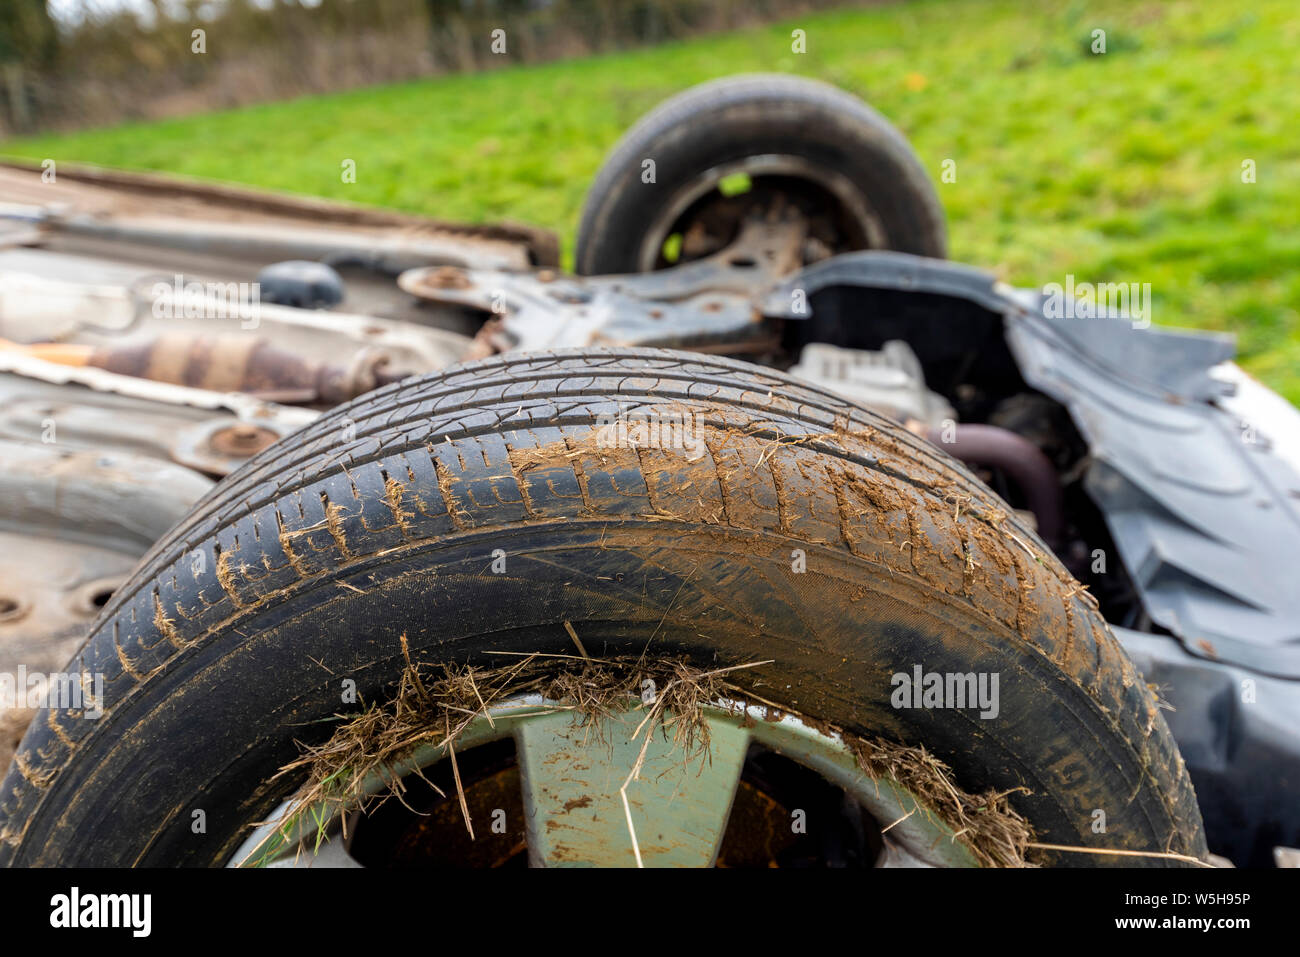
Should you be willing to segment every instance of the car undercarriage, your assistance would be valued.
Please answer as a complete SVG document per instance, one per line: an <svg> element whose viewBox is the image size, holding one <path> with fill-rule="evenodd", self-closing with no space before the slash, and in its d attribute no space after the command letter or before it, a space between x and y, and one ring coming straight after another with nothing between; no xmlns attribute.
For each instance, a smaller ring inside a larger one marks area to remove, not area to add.
<svg viewBox="0 0 1300 957"><path fill-rule="evenodd" d="M864 408L983 485L1036 540L1009 547L1056 558L1131 658L1161 714L1187 766L1210 853L1237 866L1294 866L1300 817L1300 413L1237 368L1229 337L1158 327L1130 310L1103 306L1063 318L1052 289L1014 289L978 269L895 247L867 215L831 201L851 190L757 144L745 157L717 164L663 206L624 272L568 276L559 267L556 237L524 226L463 227L394 214L150 176L61 168L47 192L40 167L0 165L0 671L56 674L121 608L123 584L166 549L197 550L199 524L168 546L168 532L274 458L281 442L332 421L347 462L367 459L348 405L464 368L491 377L494 363L548 354L582 365L573 357L615 355L633 363L642 349L738 360ZM699 385L654 414L648 399L614 411L625 445L652 450L699 412L688 397L715 389L703 372ZM798 785L798 773L772 765L746 779L751 809L781 804L770 795ZM487 819L507 768L489 754L463 813ZM38 708L6 710L0 765L41 743L17 743ZM7 833L24 833L12 784L0 804ZM349 550L323 492L320 524ZM874 437L876 468L890 473L889 445ZM523 388L499 396L502 409L534 398ZM249 602L239 583L220 582L238 609ZM164 635L177 612L159 602L156 622ZM965 501L931 492L958 519ZM720 858L739 860L754 849L734 842ZM399 862L407 850L355 854ZM777 431L772 441L796 448L798 436ZM800 732L772 748L799 751ZM740 389L738 404L772 400ZM843 839L834 854L865 854ZM440 437L420 434L435 459ZM425 487L411 464L409 490ZM33 777L16 764L10 782ZM909 539L913 564L926 559Z"/></svg>

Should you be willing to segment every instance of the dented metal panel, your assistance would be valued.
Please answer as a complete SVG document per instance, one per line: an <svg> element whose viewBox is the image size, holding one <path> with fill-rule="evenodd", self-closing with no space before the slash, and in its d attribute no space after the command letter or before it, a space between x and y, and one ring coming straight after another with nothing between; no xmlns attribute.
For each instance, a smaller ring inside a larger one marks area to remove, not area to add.
<svg viewBox="0 0 1300 957"><path fill-rule="evenodd" d="M177 177L59 164L55 182L43 181L41 166L8 159L0 162L0 202L37 205L44 211L35 217L48 232L61 231L161 245L182 244L214 252L241 249L246 252L313 249L334 255L349 251L362 256L377 251L398 257L423 257L428 261L515 267L558 265L559 241L552 231L516 224L462 225L386 210Z"/></svg>

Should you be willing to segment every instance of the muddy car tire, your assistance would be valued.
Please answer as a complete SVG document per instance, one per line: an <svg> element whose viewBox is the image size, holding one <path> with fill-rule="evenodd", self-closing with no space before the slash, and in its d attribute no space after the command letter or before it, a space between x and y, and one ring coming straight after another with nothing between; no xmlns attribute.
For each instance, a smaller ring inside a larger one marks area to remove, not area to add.
<svg viewBox="0 0 1300 957"><path fill-rule="evenodd" d="M345 680L354 680L362 701L386 701L403 666L400 634L420 661L500 662L485 651L572 653L564 622L576 622L591 654L685 654L704 662L775 660L760 671L764 696L848 731L923 746L948 763L966 790L1027 788L1011 798L1043 843L1205 857L1206 847L1192 786L1156 702L1083 590L1035 536L992 493L946 455L889 422L805 383L740 362L654 350L619 349L502 356L390 386L337 409L263 453L221 484L149 554L107 607L69 670L103 676L102 716L93 721L70 709L38 713L0 790L0 862L17 865L214 865L226 862L248 830L287 797L296 782L274 774L306 743L327 738ZM970 709L895 707L893 674L927 671L999 674L998 715L986 720ZM644 413L681 438L633 449L603 430ZM1036 861L1060 864L1169 864L1166 858L1037 851ZM1098 809L1106 814L1106 833L1093 833ZM203 834L191 827L197 810L207 817Z"/></svg>
<svg viewBox="0 0 1300 957"><path fill-rule="evenodd" d="M904 137L885 118L852 95L830 85L794 76L758 74L728 78L694 87L660 105L631 128L610 152L587 194L577 234L575 269L581 275L645 272L644 243L658 241L657 220L709 174L758 157L773 158L773 173L784 164L794 163L787 175L826 187L828 201L841 205L851 227L863 235L839 249L882 248L938 258L947 256L943 210L926 171ZM653 182L646 182L647 161L653 161Z"/></svg>

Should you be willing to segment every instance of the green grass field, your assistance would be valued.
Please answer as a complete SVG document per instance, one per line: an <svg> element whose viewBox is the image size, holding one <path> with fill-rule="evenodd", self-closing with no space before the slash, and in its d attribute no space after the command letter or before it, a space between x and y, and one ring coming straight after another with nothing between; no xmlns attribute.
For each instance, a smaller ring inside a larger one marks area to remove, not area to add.
<svg viewBox="0 0 1300 957"><path fill-rule="evenodd" d="M1300 79L1300 12L1292 0L1257 0L1247 8L1219 0L1071 3L929 0L809 16L773 26L606 57L423 81L168 121L2 143L0 153L209 177L474 221L506 218L558 228L569 250L584 191L609 146L632 121L662 98L699 81L741 71L795 71L831 81L864 97L904 130L938 183L943 160L954 160L957 181L938 185L950 219L951 255L1023 284L1076 281L1151 282L1156 323L1235 331L1246 368L1300 404ZM807 32L807 53L792 54L790 36L795 26ZM1093 54L1091 33L1106 29L1106 54ZM343 160L356 161L356 184L341 182ZM1243 183L1243 162L1254 161L1257 182Z"/></svg>

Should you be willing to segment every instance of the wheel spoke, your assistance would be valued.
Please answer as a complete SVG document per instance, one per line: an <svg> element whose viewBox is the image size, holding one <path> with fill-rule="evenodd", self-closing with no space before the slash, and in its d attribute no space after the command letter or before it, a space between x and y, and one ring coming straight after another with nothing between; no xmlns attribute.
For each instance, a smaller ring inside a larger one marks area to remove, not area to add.
<svg viewBox="0 0 1300 957"><path fill-rule="evenodd" d="M346 849L341 835L335 834L332 839L322 844L318 849L300 848L296 853L288 854L268 864L269 868L292 868L296 869L311 868L359 868L363 866L351 856Z"/></svg>
<svg viewBox="0 0 1300 957"><path fill-rule="evenodd" d="M535 866L638 866L637 851L644 867L711 866L716 859L748 746L749 732L733 723L711 722L709 748L689 751L674 744L672 732L645 727L633 738L647 712L636 709L586 723L572 713L559 713L523 722L516 733L523 789L530 862ZM628 779L644 749L644 758L636 778Z"/></svg>
<svg viewBox="0 0 1300 957"><path fill-rule="evenodd" d="M979 865L972 852L926 802L888 773L872 774L838 734L821 730L793 715L772 716L766 709L730 703L705 707L709 746L680 747L672 738L681 718L669 715L667 728L649 723L644 708L619 711L589 722L570 707L534 696L522 696L492 708L492 721L485 716L471 722L457 739L466 752L507 736L515 740L529 862L533 866L711 866L716 863L750 748L778 755L814 772L855 799L870 818L881 824L884 849L874 864L887 868ZM229 862L233 866L268 864L273 867L360 867L344 845L336 808L296 809L291 798L250 834ZM446 750L432 743L363 785L364 794L376 794L396 778L447 759ZM317 845L317 833L322 827L331 839ZM350 831L353 841L363 840L362 830Z"/></svg>

